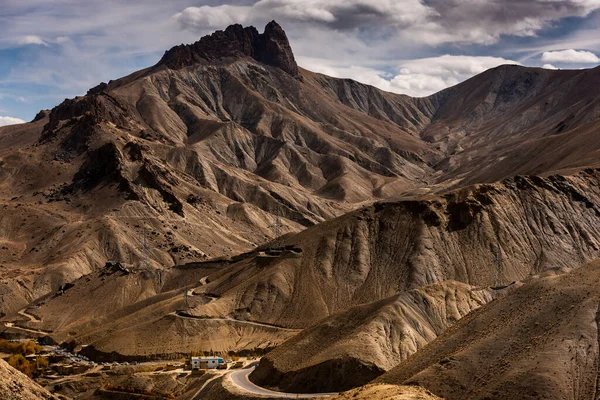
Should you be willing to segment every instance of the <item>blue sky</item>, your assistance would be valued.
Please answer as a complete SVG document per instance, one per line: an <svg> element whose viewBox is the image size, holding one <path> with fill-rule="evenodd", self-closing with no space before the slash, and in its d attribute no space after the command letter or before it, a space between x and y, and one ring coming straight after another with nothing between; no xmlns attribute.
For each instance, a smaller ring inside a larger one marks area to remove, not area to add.
<svg viewBox="0 0 600 400"><path fill-rule="evenodd" d="M418 96L428 95L500 64L512 63L549 68L590 68L600 64L600 0L259 0L238 1L144 0L117 1L113 0L0 0L0 125L32 119L40 109L51 108L66 98L81 95L99 82L117 78L155 63L166 50L176 44L193 42L201 36L234 23L257 26L259 30L271 19L277 20L287 32L299 64L308 69L340 77L348 77L391 91Z"/></svg>

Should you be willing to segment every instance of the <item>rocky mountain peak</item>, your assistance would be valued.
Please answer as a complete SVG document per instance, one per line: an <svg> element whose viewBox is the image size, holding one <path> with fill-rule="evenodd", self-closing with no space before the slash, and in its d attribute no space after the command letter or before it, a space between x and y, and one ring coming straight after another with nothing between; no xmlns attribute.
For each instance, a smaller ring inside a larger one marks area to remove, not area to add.
<svg viewBox="0 0 600 400"><path fill-rule="evenodd" d="M260 34L254 26L244 27L239 24L230 25L223 31L217 31L210 35L205 36L193 44L176 46L167 51L158 64L167 66L172 69L180 69L196 63L217 61L228 58L251 57L260 62L277 67L293 76L298 76L298 68L292 50L285 32L277 22L271 21L265 28L264 33Z"/></svg>

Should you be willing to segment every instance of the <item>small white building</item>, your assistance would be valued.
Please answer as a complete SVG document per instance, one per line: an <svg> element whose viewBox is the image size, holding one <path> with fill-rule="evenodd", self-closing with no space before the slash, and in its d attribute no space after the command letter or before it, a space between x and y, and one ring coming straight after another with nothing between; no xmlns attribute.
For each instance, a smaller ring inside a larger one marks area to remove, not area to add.
<svg viewBox="0 0 600 400"><path fill-rule="evenodd" d="M191 357L191 365L192 369L216 369L219 365L224 363L223 358L217 357Z"/></svg>

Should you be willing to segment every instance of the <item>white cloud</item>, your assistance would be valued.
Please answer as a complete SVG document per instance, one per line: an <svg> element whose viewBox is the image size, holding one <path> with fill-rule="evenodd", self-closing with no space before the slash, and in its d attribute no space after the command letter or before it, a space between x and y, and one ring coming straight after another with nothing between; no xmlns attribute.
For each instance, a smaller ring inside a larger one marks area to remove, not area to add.
<svg viewBox="0 0 600 400"><path fill-rule="evenodd" d="M544 64L542 67L542 68L547 69L553 70L557 70L558 68L551 64Z"/></svg>
<svg viewBox="0 0 600 400"><path fill-rule="evenodd" d="M0 86L10 85L14 98L25 95L32 106L11 107L10 111L28 109L32 119L38 108L51 108L65 98L83 94L90 88L103 81L115 79L150 65L157 61L164 52L176 44L194 42L199 36L191 31L182 31L171 16L186 7L190 0L133 0L125 2L117 0L91 1L55 0L51 7L46 0L33 0L25 2L18 0L2 0L2 13L12 17L2 21L0 40L0 49L12 48L17 44L38 45L37 52L26 52L22 58L9 59L10 72L0 71ZM44 86L44 94L39 94L39 86Z"/></svg>
<svg viewBox="0 0 600 400"><path fill-rule="evenodd" d="M48 46L48 45L41 37L34 35L27 35L20 38L17 43L20 45L37 45Z"/></svg>
<svg viewBox="0 0 600 400"><path fill-rule="evenodd" d="M414 96L426 96L459 83L475 75L503 64L520 64L515 61L497 57L473 56L463 56L443 55L443 56L419 59L408 61L401 64L400 69L400 73L393 78L390 83L392 91L396 92L405 93Z"/></svg>
<svg viewBox="0 0 600 400"><path fill-rule="evenodd" d="M299 58L299 63L308 69L336 77L353 79L363 83L372 85L384 90L419 97L427 96L459 83L475 75L500 65L507 64L520 64L515 61L497 57L460 56L444 55L443 56L417 59L403 62L397 67L398 74L393 74L373 68L354 66L350 67L329 63L325 60L305 58Z"/></svg>
<svg viewBox="0 0 600 400"><path fill-rule="evenodd" d="M300 22L329 25L336 29L352 29L371 25L380 26L388 25L399 26L409 26L419 22L425 22L425 18L437 15L435 10L425 5L419 0L298 0L260 0L249 6L229 5L189 7L173 16L183 28L198 30L205 30L209 28L222 28L232 23L252 23L261 24L272 18L283 22Z"/></svg>
<svg viewBox="0 0 600 400"><path fill-rule="evenodd" d="M323 22L327 23L334 22L336 18L331 11L331 6L334 2L325 0L321 1L315 0L296 1L268 0L261 0L254 4L251 8L247 8L252 12L259 15L262 12L267 12L274 13L277 17L294 20L303 21ZM353 2L351 0L347 3Z"/></svg>
<svg viewBox="0 0 600 400"><path fill-rule="evenodd" d="M223 5L221 6L214 6L188 7L181 12L174 15L173 17L182 27L194 29L199 31L209 29L221 29L235 23L244 23L247 17L245 11L248 7Z"/></svg>
<svg viewBox="0 0 600 400"><path fill-rule="evenodd" d="M60 44L68 42L71 39L67 36L59 36L54 39L54 43Z"/></svg>
<svg viewBox="0 0 600 400"><path fill-rule="evenodd" d="M12 117L4 116L0 116L0 126L4 126L24 123L27 122L21 119Z"/></svg>
<svg viewBox="0 0 600 400"><path fill-rule="evenodd" d="M545 62L577 63L587 63L591 64L600 62L600 58L593 53L588 51L579 50L571 49L566 50L556 51L547 51L542 54L541 60Z"/></svg>
<svg viewBox="0 0 600 400"><path fill-rule="evenodd" d="M374 68L359 66L347 66L331 62L325 59L298 57L298 64L311 71L316 72L330 76L340 78L348 78L389 91L391 90L390 81L394 75Z"/></svg>
<svg viewBox="0 0 600 400"><path fill-rule="evenodd" d="M67 36L58 36L53 39L44 40L40 36L34 35L26 35L18 38L16 42L19 46L33 45L37 45L47 47L51 44L62 44L67 42L71 39Z"/></svg>
<svg viewBox="0 0 600 400"><path fill-rule="evenodd" d="M223 28L232 22L262 24L269 19L275 19L281 22L320 24L336 30L357 30L375 31L390 28L404 41L429 45L449 43L464 43L489 44L498 42L503 35L525 37L534 37L540 30L551 26L553 22L566 17L584 17L600 7L600 2L595 0L432 0L426 2L421 0L261 0L249 5L229 4L214 6L189 7L174 16L183 28L201 31L211 28Z"/></svg>

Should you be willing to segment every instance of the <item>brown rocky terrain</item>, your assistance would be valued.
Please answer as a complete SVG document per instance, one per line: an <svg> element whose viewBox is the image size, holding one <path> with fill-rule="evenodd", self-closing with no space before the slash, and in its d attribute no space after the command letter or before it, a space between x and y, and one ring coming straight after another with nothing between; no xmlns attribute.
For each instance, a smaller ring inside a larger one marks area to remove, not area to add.
<svg viewBox="0 0 600 400"><path fill-rule="evenodd" d="M446 330L451 324L491 298L491 287L505 286L555 267L576 267L599 257L600 187L598 126L600 70L554 71L514 66L500 66L432 96L418 99L385 92L350 80L330 78L298 67L284 31L273 21L262 32L237 25L168 51L156 65L91 89L86 95L65 101L50 111L43 111L30 123L0 128L0 311L6 336L49 334L59 341L73 341L97 358L160 356L199 350L234 351L271 348L291 339L267 361L303 345L308 357L291 368L273 361L280 372L295 374L297 366L310 376L315 366L351 359L346 365L369 365L374 376L400 362ZM360 335L369 336L368 346L358 349ZM398 336L388 337L385 328L393 325ZM420 299L432 299L424 308Z"/></svg>
<svg viewBox="0 0 600 400"><path fill-rule="evenodd" d="M56 400L59 398L54 396L25 375L15 369L9 365L4 360L0 360L0 398L7 400Z"/></svg>
<svg viewBox="0 0 600 400"><path fill-rule="evenodd" d="M250 379L261 387L273 387L282 391L296 393L326 393L339 392L367 383L398 364L434 339L451 325L475 309L492 300L496 292L489 288L479 289L457 282L447 281L414 289L381 301L353 307L339 314L334 315L300 333L279 346L262 358L259 367L251 374Z"/></svg>
<svg viewBox="0 0 600 400"><path fill-rule="evenodd" d="M295 232L351 209L376 197L412 189L428 167L417 153L428 152L423 143L395 123L368 115L364 110L346 106L337 96L344 83L301 70L304 77L289 74L280 68L283 62L295 66L285 35L273 24L248 54L238 49L244 45L235 41L241 26L201 40L192 53L221 46L223 36L232 41L230 51L205 62L182 65L177 55L189 47L171 50L155 67L89 90L87 95L64 102L49 112L41 112L33 123L0 129L1 240L0 253L10 301L5 298L1 311L8 315L34 299L57 290L64 284L101 268L107 260L162 268L189 261L241 252L272 238L276 215L281 217L282 232ZM393 114L399 116L404 97L381 93L361 84L362 95L372 92L397 103ZM272 64L264 64L249 56L260 50L259 59ZM281 55L271 59L268 50ZM11 274L19 277L21 284L16 284Z"/></svg>
<svg viewBox="0 0 600 400"><path fill-rule="evenodd" d="M95 345L97 350L131 356L183 352L199 348L223 351L273 347L322 319L357 305L391 298L399 293L434 283L452 280L480 287L507 285L554 267L570 267L597 258L599 251L597 239L600 214L597 208L600 192L599 171L589 169L570 176L518 177L494 184L480 185L418 199L376 204L281 239L281 250L270 250L267 246L232 258L192 264L163 270L137 270L129 272L108 268L81 278L62 294L43 297L26 311L38 321L20 315L21 326L52 333L59 340L75 340L81 344ZM435 335L423 335L419 342L431 340ZM463 301L459 307L469 308Z"/></svg>
<svg viewBox="0 0 600 400"><path fill-rule="evenodd" d="M469 183L492 182L518 174L539 174L576 167L598 165L598 143L592 138L596 136L600 102L594 94L600 82L600 69L551 71L537 68L528 68L516 66L501 66L485 72L454 87L433 95L442 105L437 110L432 122L419 135L444 151L446 157L434 167L437 171L442 171L441 178L464 186Z"/></svg>
<svg viewBox="0 0 600 400"><path fill-rule="evenodd" d="M212 280L205 288L220 298L206 305L199 305L193 313L207 313L225 303L234 302L236 309L248 318L290 327L300 327L307 323L346 309L350 306L387 298L401 292L436 282L454 280L477 286L505 285L554 266L568 266L596 258L598 254L596 197L598 193L598 171L590 170L568 177L558 176L539 178L516 177L496 184L475 186L440 195L411 200L376 204L284 238L284 244L303 249L303 253L284 257L245 259L231 266L234 273ZM576 194L586 193L586 200Z"/></svg>
<svg viewBox="0 0 600 400"><path fill-rule="evenodd" d="M456 322L476 309L498 297L508 296L517 288L533 280L560 275L572 271L572 268L550 268L525 280L493 288L478 288L450 281L424 286L381 301L353 307L346 311L332 316L303 331L276 348L263 357L257 369L250 375L250 379L258 385L288 392L313 393L340 392L369 382L379 375L397 366L424 347Z"/></svg>
<svg viewBox="0 0 600 400"><path fill-rule="evenodd" d="M600 272L600 263L596 261L569 273L533 280L514 290L511 295L499 298L462 319L429 345L377 380L381 384L403 383L418 384L447 399L510 399L519 398L574 399L593 398L597 393L598 362L600 355L598 336L598 316Z"/></svg>
<svg viewBox="0 0 600 400"><path fill-rule="evenodd" d="M420 386L403 386L379 384L372 384L342 393L338 396L331 397L332 400L344 400L348 399L363 400L436 400L441 399Z"/></svg>
<svg viewBox="0 0 600 400"><path fill-rule="evenodd" d="M173 372L149 372L162 367L158 365L140 365L136 366L123 366L115 367L110 370L102 370L97 367L94 371L79 375L66 376L51 380L39 379L44 385L47 390L64 399L95 400L164 400L172 399L183 400L198 398L197 394L207 381L214 377L209 374L198 376Z"/></svg>
<svg viewBox="0 0 600 400"><path fill-rule="evenodd" d="M297 67L283 30L273 23L260 35L255 29L234 26L189 46L179 46L169 51L156 66L89 90L88 95L65 101L50 112L41 112L32 123L0 128L1 241L0 254L6 283L2 311L7 314L77 278L102 267L108 259L135 265L146 263L158 268L208 257L239 253L273 238L274 215L281 217L283 232L295 232L378 199L430 191L477 182L490 182L519 173L540 173L596 164L598 148L593 136L598 112L594 88L600 70L554 71L507 66L491 70L460 85L424 99L386 93L359 83L315 74ZM19 276L20 285L10 276Z"/></svg>

